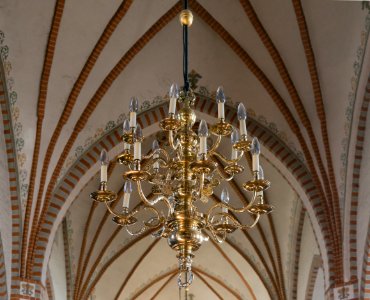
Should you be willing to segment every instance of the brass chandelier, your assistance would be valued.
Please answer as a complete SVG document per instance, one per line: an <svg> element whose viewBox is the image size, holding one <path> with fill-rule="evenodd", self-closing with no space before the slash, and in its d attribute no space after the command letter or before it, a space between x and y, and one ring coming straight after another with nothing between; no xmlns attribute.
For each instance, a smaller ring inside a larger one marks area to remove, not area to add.
<svg viewBox="0 0 370 300"><path fill-rule="evenodd" d="M193 282L192 263L194 253L210 235L217 243L222 243L228 235L238 229L246 230L255 226L262 215L272 211L272 207L264 202L263 191L269 188L270 182L264 179L263 171L259 163L260 146L257 138L248 139L246 125L247 114L244 105L240 102L237 112L239 123L239 130L226 121L224 106L226 99L222 87L217 88L216 101L218 105L218 122L210 127L210 132L214 137L212 146L208 147L209 135L207 123L202 119L199 124L193 107L197 97L189 86L188 73L188 27L192 25L193 17L186 0L184 0L184 9L179 16L183 29L183 62L184 86L180 92L176 84L171 85L169 96L170 100L168 117L162 120L159 125L168 138L168 142L160 146L157 140L153 141L152 149L148 155L142 155L141 150L143 139L142 129L136 121L138 109L138 99L132 98L130 102L130 118L123 121L123 152L116 158L118 163L127 167L123 173L124 187L122 201L122 209L117 213L111 203L117 201L117 194L107 188L107 169L109 162L107 153L104 149L101 154L101 180L99 190L89 195L93 200L104 203L113 217L113 221L126 229L130 235L139 235L150 229L153 236L166 238L169 246L176 251L179 264L178 284L180 288L187 288ZM215 203L207 206L208 199L213 195L213 189L227 181L233 180L234 176L244 172L244 167L238 164L244 156L250 160L250 154L253 160L249 166L253 175L251 179L242 185L245 190L253 194L249 203L240 208L232 207L229 203L229 194L227 189L223 188L220 200L216 199ZM231 136L231 159L226 157L217 151L223 137ZM130 210L130 197L135 183L142 204ZM241 224L235 214L248 213L252 219L251 224L245 225ZM151 185L151 197L145 195L142 185L144 182ZM138 222L138 214L143 211L147 211L145 222ZM201 212L200 206L206 206L206 213ZM176 114L177 103L180 109Z"/></svg>

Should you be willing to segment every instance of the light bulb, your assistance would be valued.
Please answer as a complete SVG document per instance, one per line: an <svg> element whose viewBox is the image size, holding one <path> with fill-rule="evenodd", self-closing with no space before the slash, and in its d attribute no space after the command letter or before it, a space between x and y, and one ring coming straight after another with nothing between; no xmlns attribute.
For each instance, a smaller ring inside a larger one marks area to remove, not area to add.
<svg viewBox="0 0 370 300"><path fill-rule="evenodd" d="M109 163L109 158L106 150L104 149L103 148L100 155L100 159L101 165L108 165Z"/></svg>
<svg viewBox="0 0 370 300"><path fill-rule="evenodd" d="M260 165L259 167L259 179L264 179L264 172L262 167Z"/></svg>
<svg viewBox="0 0 370 300"><path fill-rule="evenodd" d="M238 128L237 130L234 126L231 136L231 141L232 145L233 145L239 141L239 135Z"/></svg>
<svg viewBox="0 0 370 300"><path fill-rule="evenodd" d="M140 125L138 124L135 129L135 132L134 133L136 141L141 141L143 137L143 135L142 130Z"/></svg>
<svg viewBox="0 0 370 300"><path fill-rule="evenodd" d="M224 188L222 191L221 196L221 200L223 203L228 204L229 202L229 193L227 189L228 188Z"/></svg>
<svg viewBox="0 0 370 300"><path fill-rule="evenodd" d="M109 162L109 158L106 150L104 149L102 149L100 156L101 167L100 170L100 181L103 182L107 182L108 178L107 171Z"/></svg>
<svg viewBox="0 0 370 300"><path fill-rule="evenodd" d="M201 120L200 124L199 125L198 132L198 136L201 137L207 137L208 135L208 129L207 124L205 120Z"/></svg>
<svg viewBox="0 0 370 300"><path fill-rule="evenodd" d="M130 100L129 109L130 112L135 112L135 114L138 110L138 99L136 97L132 97Z"/></svg>
<svg viewBox="0 0 370 300"><path fill-rule="evenodd" d="M130 180L127 180L124 185L124 193L126 193L130 194L132 191L132 184Z"/></svg>
<svg viewBox="0 0 370 300"><path fill-rule="evenodd" d="M259 155L260 153L260 144L258 140L258 138L254 137L252 141L252 145L251 150L250 149L252 155Z"/></svg>
<svg viewBox="0 0 370 300"><path fill-rule="evenodd" d="M129 120L125 118L124 122L123 123L123 132L125 133L130 131L130 124Z"/></svg>
<svg viewBox="0 0 370 300"><path fill-rule="evenodd" d="M160 149L159 144L157 139L155 139L152 144L152 151L155 152Z"/></svg>
<svg viewBox="0 0 370 300"><path fill-rule="evenodd" d="M243 104L244 103L239 103L237 111L237 114L238 120L245 120L247 119L247 115L246 110Z"/></svg>
<svg viewBox="0 0 370 300"><path fill-rule="evenodd" d="M170 88L169 97L172 98L177 99L179 96L179 89L177 84L175 83L173 83Z"/></svg>
<svg viewBox="0 0 370 300"><path fill-rule="evenodd" d="M222 86L219 86L216 92L216 102L219 103L225 103L226 101L226 99L223 88Z"/></svg>

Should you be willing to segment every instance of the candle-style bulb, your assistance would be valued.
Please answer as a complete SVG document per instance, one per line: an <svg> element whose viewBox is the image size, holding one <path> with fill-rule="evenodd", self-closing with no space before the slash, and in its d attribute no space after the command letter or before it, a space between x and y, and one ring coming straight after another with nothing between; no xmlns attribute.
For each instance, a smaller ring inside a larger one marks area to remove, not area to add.
<svg viewBox="0 0 370 300"><path fill-rule="evenodd" d="M233 145L239 141L239 134L238 130L234 127L231 135L231 141L232 145Z"/></svg>
<svg viewBox="0 0 370 300"><path fill-rule="evenodd" d="M138 124L135 129L135 132L134 133L136 141L141 141L143 137L143 135L142 130L140 125Z"/></svg>
<svg viewBox="0 0 370 300"><path fill-rule="evenodd" d="M264 179L264 172L262 167L260 165L259 168L259 172L258 176L259 174L259 179Z"/></svg>
<svg viewBox="0 0 370 300"><path fill-rule="evenodd" d="M130 123L128 119L126 117L123 123L123 130L124 134L125 132L129 132L130 130Z"/></svg>
<svg viewBox="0 0 370 300"><path fill-rule="evenodd" d="M222 86L219 86L216 92L216 102L219 103L225 103L226 101L226 99L223 88Z"/></svg>
<svg viewBox="0 0 370 300"><path fill-rule="evenodd" d="M224 188L222 191L221 196L221 200L223 203L228 204L229 202L229 193L227 189L228 188Z"/></svg>
<svg viewBox="0 0 370 300"><path fill-rule="evenodd" d="M244 103L239 103L237 111L237 114L238 120L245 120L247 119L247 115L245 107L243 104Z"/></svg>
<svg viewBox="0 0 370 300"><path fill-rule="evenodd" d="M153 153L160 149L159 144L157 139L155 139L152 144L152 151Z"/></svg>
<svg viewBox="0 0 370 300"><path fill-rule="evenodd" d="M175 83L173 83L170 88L169 95L170 99L171 98L177 99L179 96L179 89L177 84Z"/></svg>
<svg viewBox="0 0 370 300"><path fill-rule="evenodd" d="M127 180L124 185L124 193L130 194L132 191L132 184L130 180Z"/></svg>
<svg viewBox="0 0 370 300"><path fill-rule="evenodd" d="M252 141L252 145L251 150L250 149L252 155L259 155L260 153L260 144L258 140L258 138L254 137Z"/></svg>
<svg viewBox="0 0 370 300"><path fill-rule="evenodd" d="M109 158L106 150L104 149L103 148L100 155L100 159L101 165L108 165L109 163Z"/></svg>
<svg viewBox="0 0 370 300"><path fill-rule="evenodd" d="M129 109L130 112L136 112L137 114L138 108L138 99L136 97L132 97L130 100Z"/></svg>
<svg viewBox="0 0 370 300"><path fill-rule="evenodd" d="M208 135L208 128L207 124L205 120L201 120L199 125L198 132L198 136L201 137L207 137Z"/></svg>

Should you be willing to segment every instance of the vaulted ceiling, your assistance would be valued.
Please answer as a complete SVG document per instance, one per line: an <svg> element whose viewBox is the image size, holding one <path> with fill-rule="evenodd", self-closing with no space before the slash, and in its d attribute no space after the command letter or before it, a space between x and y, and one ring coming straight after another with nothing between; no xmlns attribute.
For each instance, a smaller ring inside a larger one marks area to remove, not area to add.
<svg viewBox="0 0 370 300"><path fill-rule="evenodd" d="M111 221L104 207L91 201L88 195L98 187L98 156L102 148L107 149L112 159L123 150L120 139L123 117L127 115L130 96L138 96L140 103L139 122L144 126L144 151L149 151L151 142L159 132L158 123L168 107L168 89L172 82L182 83L182 33L178 18L182 3L173 0L17 1L1 0L0 5L1 88L0 93L2 137L0 141L0 195L2 199L0 225L3 271L0 293L10 296L12 282L22 279L38 283L52 299L174 299L178 297L175 254L164 241L155 239L148 233L143 236L131 236ZM367 48L370 20L368 4L357 2L305 0L265 1L245 0L189 0L195 21L189 31L189 60L193 87L198 96L196 114L210 123L216 122L217 112L214 97L217 86L222 85L227 96L227 119L235 123L236 104L241 101L247 107L249 116L248 131L261 140L265 175L273 184L265 196L275 208L274 213L263 217L259 225L250 231L235 233L221 246L210 241L197 252L194 259L196 279L189 292L196 299L323 299L325 293L335 287L354 283L355 294L365 287L363 261L367 254L370 206L367 198L369 175L366 171L370 148L365 142L370 85L369 80L370 60ZM231 192L232 203L238 205L249 198L239 186L251 175L247 173L227 184ZM110 187L118 193L122 190L122 167L112 162L109 169ZM209 201L218 201L221 189ZM227 139L221 146L227 156ZM140 202L135 197L132 207Z"/></svg>

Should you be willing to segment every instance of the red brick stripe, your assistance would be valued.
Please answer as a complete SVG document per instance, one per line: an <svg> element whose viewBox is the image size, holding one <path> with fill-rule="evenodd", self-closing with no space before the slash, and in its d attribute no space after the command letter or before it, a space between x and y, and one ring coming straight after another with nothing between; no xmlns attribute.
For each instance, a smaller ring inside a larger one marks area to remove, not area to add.
<svg viewBox="0 0 370 300"><path fill-rule="evenodd" d="M72 89L63 112L54 131L46 152L41 175L37 201L35 211L35 217L33 220L29 249L31 249L29 258L27 258L27 274L29 275L31 269L33 252L34 245L37 233L37 225L40 221L39 217L42 201L41 199L43 194L46 177L52 155L57 141L61 131L65 124L68 120L78 96L83 86L101 53L111 36L131 5L133 0L124 0L110 21L103 32L89 57ZM30 187L33 191L34 182L30 182ZM34 179L32 175L30 179Z"/></svg>

